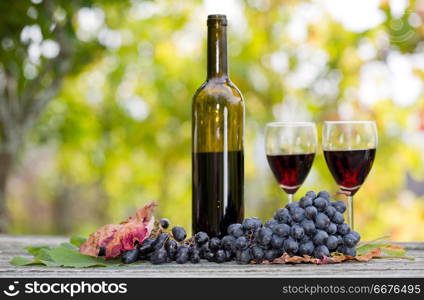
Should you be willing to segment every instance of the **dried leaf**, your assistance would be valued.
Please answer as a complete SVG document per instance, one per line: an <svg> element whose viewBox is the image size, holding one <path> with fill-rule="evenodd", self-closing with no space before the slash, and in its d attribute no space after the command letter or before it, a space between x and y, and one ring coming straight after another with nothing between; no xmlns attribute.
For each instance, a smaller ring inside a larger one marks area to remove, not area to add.
<svg viewBox="0 0 424 300"><path fill-rule="evenodd" d="M156 203L152 202L137 211L136 215L130 217L125 221L119 224L109 224L102 227L95 232L91 234L85 243L80 246L80 253L95 257L97 256L101 247L105 247L105 259L114 258L120 255L122 250L129 250L133 249L136 242L141 243L149 236L154 224L153 210L157 205Z"/></svg>

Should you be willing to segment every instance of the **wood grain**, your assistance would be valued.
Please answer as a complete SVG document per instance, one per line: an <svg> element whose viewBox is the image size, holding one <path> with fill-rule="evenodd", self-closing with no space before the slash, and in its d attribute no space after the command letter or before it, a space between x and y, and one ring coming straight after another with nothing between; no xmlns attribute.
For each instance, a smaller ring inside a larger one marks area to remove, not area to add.
<svg viewBox="0 0 424 300"><path fill-rule="evenodd" d="M155 265L145 262L124 267L108 268L88 268L84 269L56 268L37 266L18 267L10 265L10 261L13 256L27 254L22 248L28 245L57 245L68 240L63 237L39 236L22 236L0 235L0 277L169 277L282 277L413 277L424 277L424 243L401 243L408 249L408 255L417 258L413 261L404 259L376 259L366 263L348 262L349 263L316 266L304 264L298 265L239 265L235 263L220 264L205 262L198 264L191 264L179 265L175 263L160 265Z"/></svg>

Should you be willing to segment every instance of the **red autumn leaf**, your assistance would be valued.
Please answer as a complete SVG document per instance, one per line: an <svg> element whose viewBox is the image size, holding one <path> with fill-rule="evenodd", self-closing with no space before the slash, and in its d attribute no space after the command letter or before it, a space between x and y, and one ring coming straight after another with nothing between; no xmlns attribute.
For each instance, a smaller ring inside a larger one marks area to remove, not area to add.
<svg viewBox="0 0 424 300"><path fill-rule="evenodd" d="M101 247L105 247L105 258L114 258L120 255L121 251L134 249L135 242L142 243L150 234L154 224L154 218L152 214L154 209L157 204L153 202L136 211L136 215L130 217L125 221L119 224L109 224L105 225L90 235L86 242L79 249L80 253L96 257L98 254Z"/></svg>

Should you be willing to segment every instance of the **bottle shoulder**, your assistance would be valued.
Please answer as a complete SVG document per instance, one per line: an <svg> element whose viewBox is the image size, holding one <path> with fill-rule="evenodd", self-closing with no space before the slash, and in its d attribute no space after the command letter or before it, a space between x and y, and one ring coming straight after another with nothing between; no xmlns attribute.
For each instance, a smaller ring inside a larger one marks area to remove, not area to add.
<svg viewBox="0 0 424 300"><path fill-rule="evenodd" d="M209 79L204 82L198 89L194 95L193 98L194 101L199 101L203 99L208 99L212 98L216 99L220 99L224 98L229 100L232 102L244 102L243 96L240 91L235 84L231 82L229 78L218 78L214 79Z"/></svg>

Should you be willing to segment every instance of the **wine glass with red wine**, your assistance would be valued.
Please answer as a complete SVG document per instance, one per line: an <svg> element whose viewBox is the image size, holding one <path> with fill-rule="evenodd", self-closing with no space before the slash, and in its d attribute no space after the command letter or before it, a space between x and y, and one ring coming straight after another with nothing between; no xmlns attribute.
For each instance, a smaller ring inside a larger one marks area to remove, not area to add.
<svg viewBox="0 0 424 300"><path fill-rule="evenodd" d="M353 205L353 197L364 182L369 173L374 162L378 140L376 125L374 121L325 121L322 134L324 155L326 162L331 173L336 182L339 186L341 191L345 193L348 201L347 210L348 223L352 229L354 224Z"/></svg>
<svg viewBox="0 0 424 300"><path fill-rule="evenodd" d="M268 162L272 171L280 186L288 195L289 202L292 202L295 193L303 183L307 176L312 166L317 146L317 131L314 122L273 122L266 125L265 138L265 148Z"/></svg>

